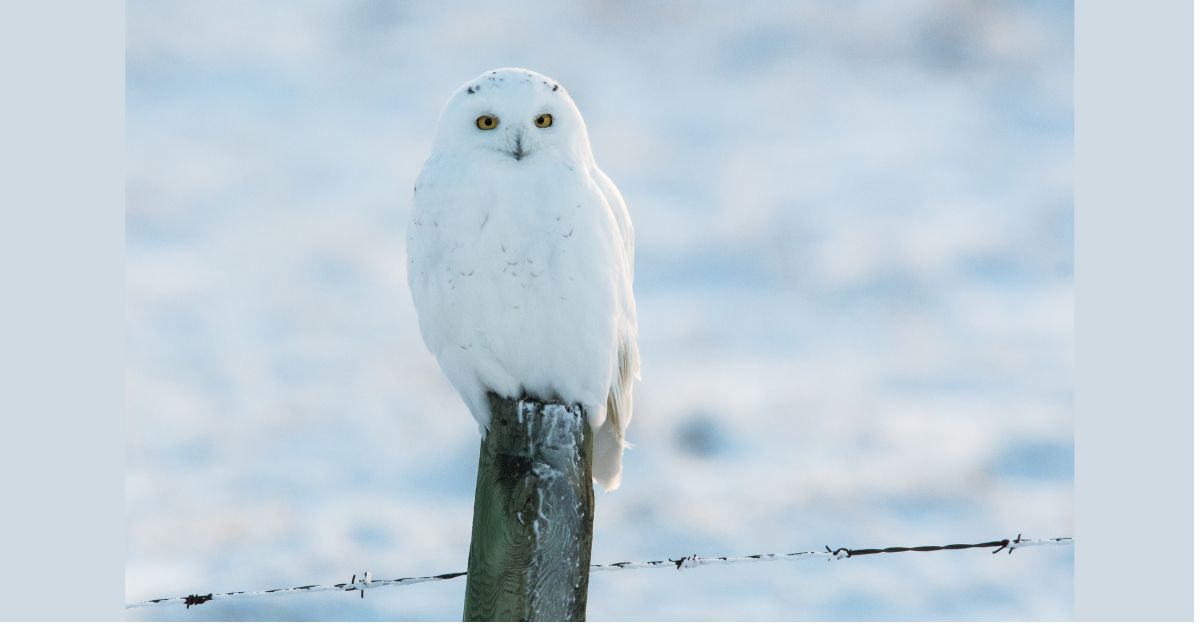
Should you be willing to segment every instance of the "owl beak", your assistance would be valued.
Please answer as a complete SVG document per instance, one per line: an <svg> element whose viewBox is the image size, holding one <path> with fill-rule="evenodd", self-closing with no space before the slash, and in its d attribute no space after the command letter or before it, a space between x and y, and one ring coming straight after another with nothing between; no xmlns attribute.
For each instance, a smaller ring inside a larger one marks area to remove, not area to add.
<svg viewBox="0 0 1200 628"><path fill-rule="evenodd" d="M516 134L514 143L510 153L518 162L529 153L523 145L523 133L519 131Z"/></svg>

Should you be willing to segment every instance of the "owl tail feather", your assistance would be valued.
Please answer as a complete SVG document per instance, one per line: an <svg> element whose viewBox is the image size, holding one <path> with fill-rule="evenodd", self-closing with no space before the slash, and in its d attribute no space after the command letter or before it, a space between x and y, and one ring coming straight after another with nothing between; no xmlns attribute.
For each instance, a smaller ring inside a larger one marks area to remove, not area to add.
<svg viewBox="0 0 1200 628"><path fill-rule="evenodd" d="M607 492L615 491L619 486L621 481L623 451L628 445L618 433L613 420L607 420L600 428L594 431L592 471L593 479Z"/></svg>
<svg viewBox="0 0 1200 628"><path fill-rule="evenodd" d="M632 405L632 380L637 374L639 365L636 343L623 341L617 352L615 379L607 397L603 423L594 429L592 473L594 479L607 493L616 490L621 484L623 450L631 446L624 440L624 431L631 421Z"/></svg>

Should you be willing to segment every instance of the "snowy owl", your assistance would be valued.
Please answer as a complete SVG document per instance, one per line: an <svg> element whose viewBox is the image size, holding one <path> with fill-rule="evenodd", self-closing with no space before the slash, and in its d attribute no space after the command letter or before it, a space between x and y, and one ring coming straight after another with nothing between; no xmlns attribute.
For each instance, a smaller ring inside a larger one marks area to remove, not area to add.
<svg viewBox="0 0 1200 628"><path fill-rule="evenodd" d="M582 404L593 430L593 478L607 491L619 486L625 432L631 420L632 382L639 372L635 302L632 289L634 248L632 224L624 200L615 185L595 163L583 118L572 99L556 81L528 69L506 68L487 72L456 90L439 116L431 153L416 182L408 241L408 278L424 342L463 399L485 435L490 419L488 392L511 398L527 396Z"/></svg>

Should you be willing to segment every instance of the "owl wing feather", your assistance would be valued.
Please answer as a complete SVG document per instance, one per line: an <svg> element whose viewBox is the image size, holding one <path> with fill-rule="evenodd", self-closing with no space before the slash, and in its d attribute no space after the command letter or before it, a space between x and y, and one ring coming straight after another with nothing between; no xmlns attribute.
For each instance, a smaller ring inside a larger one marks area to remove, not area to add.
<svg viewBox="0 0 1200 628"><path fill-rule="evenodd" d="M632 222L626 205L619 191L609 177L598 168L594 168L594 178L612 214L623 242L621 246L624 277L621 287L618 327L618 337L612 382L606 403L606 420L597 433L594 445L593 475L606 491L615 490L620 484L622 452L629 445L623 436L632 418L632 391L634 379L640 379L640 356L637 341L636 307L632 289L634 270L634 235Z"/></svg>

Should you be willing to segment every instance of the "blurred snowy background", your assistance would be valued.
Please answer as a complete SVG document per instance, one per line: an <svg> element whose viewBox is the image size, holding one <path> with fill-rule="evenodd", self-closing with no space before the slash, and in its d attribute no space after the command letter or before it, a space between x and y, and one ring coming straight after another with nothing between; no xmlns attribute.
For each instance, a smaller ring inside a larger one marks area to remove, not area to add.
<svg viewBox="0 0 1200 628"><path fill-rule="evenodd" d="M380 578L458 571L466 565L478 444L476 425L421 343L405 279L405 232L413 184L442 104L457 86L493 66L524 66L549 74L570 90L589 123L595 155L626 196L638 232L637 290L644 364L622 489L597 498L594 561L956 542L1072 533L1072 4L1065 1L616 2L130 1L127 37L128 599L340 581L369 568ZM1071 617L1072 549L1055 547L996 556L980 551L593 575L590 619L1043 619ZM460 580L351 595L334 593L130 611L130 619L458 619L465 582Z"/></svg>

